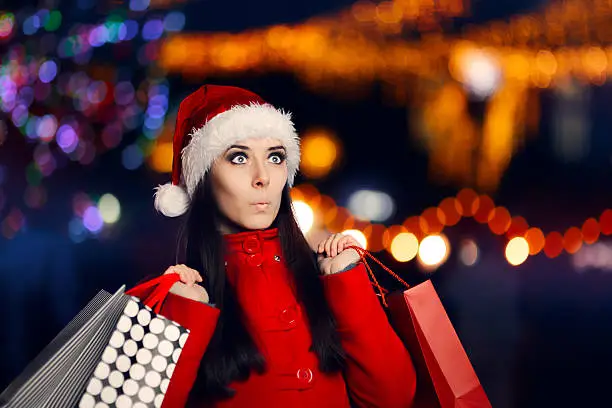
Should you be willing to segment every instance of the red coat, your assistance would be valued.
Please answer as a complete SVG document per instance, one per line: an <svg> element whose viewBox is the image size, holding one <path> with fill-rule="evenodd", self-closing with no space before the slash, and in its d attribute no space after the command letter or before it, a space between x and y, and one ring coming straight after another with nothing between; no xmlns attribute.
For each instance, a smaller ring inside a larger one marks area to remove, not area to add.
<svg viewBox="0 0 612 408"><path fill-rule="evenodd" d="M280 242L276 229L228 235L227 277L235 290L255 342L266 360L267 370L263 375L253 373L246 382L236 382L230 385L237 392L233 398L214 404L216 408L269 407L349 408L349 395L358 407L404 408L410 406L415 392L416 376L409 354L389 324L386 316L371 286L365 267L361 264L348 271L322 277L326 297L337 323L337 329L347 357L347 367L344 373L326 374L319 371L317 356L309 351L311 335L303 315L291 289L290 276L282 257ZM219 310L211 306L174 295L169 293L160 313L190 329L191 333L172 378L162 408L176 408L184 406L195 379L200 361L215 328Z"/></svg>

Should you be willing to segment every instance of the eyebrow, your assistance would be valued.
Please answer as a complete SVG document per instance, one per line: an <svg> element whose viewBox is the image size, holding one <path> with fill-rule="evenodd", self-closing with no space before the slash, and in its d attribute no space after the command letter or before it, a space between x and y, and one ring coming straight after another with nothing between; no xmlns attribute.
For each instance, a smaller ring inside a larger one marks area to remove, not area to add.
<svg viewBox="0 0 612 408"><path fill-rule="evenodd" d="M245 150L251 150L248 146L242 145L238 145L234 144L230 146L228 150L232 148L235 148ZM275 146L268 148L268 151L278 150L283 149L281 150L286 150L286 148L284 146L280 145L276 146Z"/></svg>

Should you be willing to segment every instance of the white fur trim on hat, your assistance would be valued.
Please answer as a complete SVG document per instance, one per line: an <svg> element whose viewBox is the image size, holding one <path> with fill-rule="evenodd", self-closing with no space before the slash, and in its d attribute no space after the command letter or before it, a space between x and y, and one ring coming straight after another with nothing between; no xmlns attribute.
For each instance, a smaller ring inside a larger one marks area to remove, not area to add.
<svg viewBox="0 0 612 408"><path fill-rule="evenodd" d="M171 183L167 183L156 188L154 203L156 209L167 217L176 217L185 213L188 208L190 200L184 188L174 185Z"/></svg>
<svg viewBox="0 0 612 408"><path fill-rule="evenodd" d="M300 158L300 150L299 139L289 113L284 112L268 104L251 103L250 105L237 105L226 111L215 116L199 129L194 129L190 142L182 151L182 176L185 183L188 196L192 196L198 183L210 169L215 159L220 156L233 144L245 139L270 137L279 139L287 152L288 184L292 186L299 166Z"/></svg>

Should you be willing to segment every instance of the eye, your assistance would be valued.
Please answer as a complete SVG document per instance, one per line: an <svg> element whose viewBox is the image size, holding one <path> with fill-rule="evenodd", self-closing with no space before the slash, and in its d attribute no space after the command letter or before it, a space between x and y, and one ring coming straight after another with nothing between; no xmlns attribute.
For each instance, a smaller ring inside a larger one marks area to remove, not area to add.
<svg viewBox="0 0 612 408"><path fill-rule="evenodd" d="M284 153L280 152L276 152L271 154L270 154L269 158L272 163L276 164L280 164L284 162L286 158L286 156Z"/></svg>
<svg viewBox="0 0 612 408"><path fill-rule="evenodd" d="M228 158L231 163L236 164L242 164L246 163L247 157L245 153L241 152L237 152L232 154Z"/></svg>

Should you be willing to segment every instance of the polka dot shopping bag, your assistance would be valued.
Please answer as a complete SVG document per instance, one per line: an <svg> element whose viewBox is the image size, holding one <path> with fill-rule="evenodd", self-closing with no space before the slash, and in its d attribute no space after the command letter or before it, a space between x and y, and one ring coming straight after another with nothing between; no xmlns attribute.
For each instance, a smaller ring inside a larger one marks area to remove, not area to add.
<svg viewBox="0 0 612 408"><path fill-rule="evenodd" d="M178 274L168 274L149 281L125 293L125 286L113 294L101 290L87 305L26 368L22 374L0 395L0 407L12 408L53 407L106 408L132 408L161 407L175 368L189 335L189 330L159 314L161 304L172 286L178 279ZM154 289L144 302L129 294L137 290L142 290L146 286Z"/></svg>

